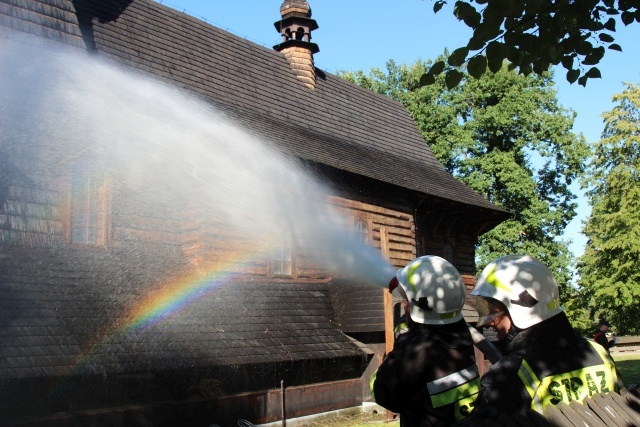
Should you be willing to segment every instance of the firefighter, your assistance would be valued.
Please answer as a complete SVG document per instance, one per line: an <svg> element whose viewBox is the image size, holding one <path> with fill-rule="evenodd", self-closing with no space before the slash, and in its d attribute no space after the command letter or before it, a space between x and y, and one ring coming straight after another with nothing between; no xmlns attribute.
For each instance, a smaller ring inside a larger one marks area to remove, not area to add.
<svg viewBox="0 0 640 427"><path fill-rule="evenodd" d="M479 377L474 355L472 338L467 325L461 315L466 296L464 283L458 271L447 261L437 256L423 256L414 260L405 267L399 270L388 286L393 295L402 297L408 304L408 317L410 327L396 338L393 350L388 354L370 381L371 390L376 403L400 415L400 426L449 426L469 413L479 389Z"/></svg>
<svg viewBox="0 0 640 427"><path fill-rule="evenodd" d="M481 388L472 415L464 421L464 425L471 425L480 420L493 417L499 413L511 413L516 416L524 416L529 408L542 414L547 407L563 402L581 401L591 395L618 391L619 383L613 360L600 345L580 337L572 328L559 302L559 290L553 275L546 266L534 258L523 255L509 255L493 261L483 270L471 295L477 296L477 307L480 318L477 326L491 327L503 343L503 358L489 369L482 379Z"/></svg>

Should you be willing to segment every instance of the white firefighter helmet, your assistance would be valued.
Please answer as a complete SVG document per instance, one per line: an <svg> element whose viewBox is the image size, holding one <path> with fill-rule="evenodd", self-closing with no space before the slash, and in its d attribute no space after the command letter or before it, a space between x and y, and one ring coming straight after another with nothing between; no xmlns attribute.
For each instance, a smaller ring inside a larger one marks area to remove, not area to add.
<svg viewBox="0 0 640 427"><path fill-rule="evenodd" d="M513 324L520 329L526 329L547 319L561 312L562 308L559 304L559 288L553 275L546 265L528 255L510 255L496 259L484 268L471 295L498 300L507 307ZM481 313L480 308L487 304L478 304L481 318L478 324L482 324L483 317L491 313Z"/></svg>
<svg viewBox="0 0 640 427"><path fill-rule="evenodd" d="M407 300L410 306L410 315L413 322L424 324L440 325L453 323L462 319L462 310L466 296L464 283L459 273L454 266L444 259L436 256L423 256L413 260L406 266L399 270L390 284L390 289L395 296L399 294L393 290L394 284L399 284Z"/></svg>

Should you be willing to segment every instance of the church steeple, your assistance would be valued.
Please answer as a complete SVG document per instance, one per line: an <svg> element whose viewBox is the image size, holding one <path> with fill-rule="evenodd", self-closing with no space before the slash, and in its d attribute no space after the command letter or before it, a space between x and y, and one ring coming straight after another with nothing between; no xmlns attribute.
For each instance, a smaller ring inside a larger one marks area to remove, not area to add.
<svg viewBox="0 0 640 427"><path fill-rule="evenodd" d="M316 44L311 42L311 32L318 28L316 21L310 18L312 14L311 9L306 0L285 0L280 7L280 11L282 19L274 23L275 27L280 33L282 37L282 42L273 48L283 54L289 62L297 77L302 80L305 85L313 90L315 89L316 81L316 76L313 55L320 51Z"/></svg>

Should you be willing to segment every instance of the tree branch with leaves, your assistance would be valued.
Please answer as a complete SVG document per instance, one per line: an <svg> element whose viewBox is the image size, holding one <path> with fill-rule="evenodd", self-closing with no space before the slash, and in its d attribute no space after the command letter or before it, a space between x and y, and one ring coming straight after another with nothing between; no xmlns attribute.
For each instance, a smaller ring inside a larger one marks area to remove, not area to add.
<svg viewBox="0 0 640 427"><path fill-rule="evenodd" d="M420 85L430 85L435 83L435 77L444 73L446 85L450 89L458 85L464 76L459 67L464 64L469 75L478 78L488 71L497 72L506 60L511 68L526 76L533 72L540 75L555 65L562 65L566 70L567 81L585 86L589 78L601 78L601 72L596 66L603 58L607 50L622 51L622 47L615 42L614 34L619 23L626 25L640 22L640 0L475 0L470 2L456 1L453 7L453 15L474 31L466 46L455 49L446 59L434 63L420 78ZM436 14L449 3L444 0L436 0L433 9Z"/></svg>

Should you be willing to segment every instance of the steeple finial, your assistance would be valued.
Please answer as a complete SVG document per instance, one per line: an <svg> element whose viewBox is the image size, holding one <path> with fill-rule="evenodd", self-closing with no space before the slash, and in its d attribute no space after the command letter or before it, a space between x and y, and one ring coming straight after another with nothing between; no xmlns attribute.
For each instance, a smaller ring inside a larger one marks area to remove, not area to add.
<svg viewBox="0 0 640 427"><path fill-rule="evenodd" d="M280 12L283 19L274 23L275 27L280 33L282 37L282 42L274 47L275 50L284 54L296 75L302 80L307 87L315 90L315 80L316 76L313 58L313 54L319 52L319 48L315 43L311 43L311 32L318 28L316 21L311 18L312 13L309 5L306 0L285 0L280 7Z"/></svg>

